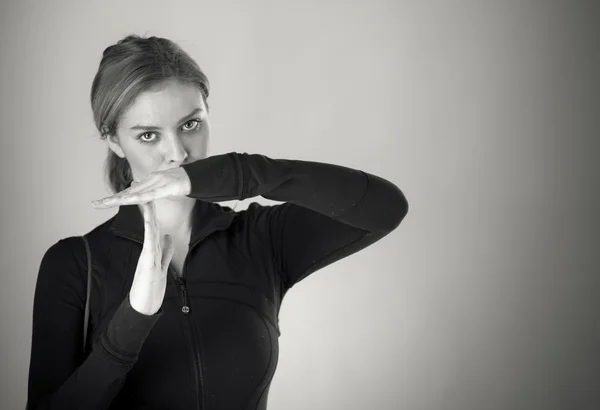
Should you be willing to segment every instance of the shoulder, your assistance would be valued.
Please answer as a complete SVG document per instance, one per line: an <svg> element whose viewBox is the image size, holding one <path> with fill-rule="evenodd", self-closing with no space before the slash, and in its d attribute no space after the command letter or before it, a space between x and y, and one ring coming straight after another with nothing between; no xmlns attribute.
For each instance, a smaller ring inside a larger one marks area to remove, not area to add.
<svg viewBox="0 0 600 410"><path fill-rule="evenodd" d="M62 269L69 267L75 269L80 265L79 260L85 252L85 245L81 237L82 236L71 236L62 238L50 245L44 253L41 263L41 269L45 271L48 270L52 270L60 267Z"/></svg>
<svg viewBox="0 0 600 410"><path fill-rule="evenodd" d="M40 262L36 282L36 295L42 292L53 292L62 295L66 292L73 291L73 294L78 294L80 285L84 282L84 269L87 270L87 263L84 258L85 252L85 246L81 238L76 236L70 236L58 240L49 246L44 253Z"/></svg>
<svg viewBox="0 0 600 410"><path fill-rule="evenodd" d="M90 231L85 231L80 234L75 234L60 238L48 247L43 256L42 264L55 266L60 264L62 267L69 265L74 268L78 269L87 265L86 257L87 253L84 238L84 236L90 246L95 242L103 239L107 233L114 216L109 219L94 227Z"/></svg>

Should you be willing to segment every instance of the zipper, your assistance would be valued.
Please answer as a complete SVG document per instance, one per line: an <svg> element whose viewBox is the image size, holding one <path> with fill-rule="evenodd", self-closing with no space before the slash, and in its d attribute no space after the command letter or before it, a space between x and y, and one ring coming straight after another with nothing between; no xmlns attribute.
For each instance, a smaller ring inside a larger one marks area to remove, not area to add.
<svg viewBox="0 0 600 410"><path fill-rule="evenodd" d="M204 387L200 355L198 347L198 341L197 341L193 326L193 322L189 316L190 310L187 294L187 287L185 274L188 257L194 246L190 246L183 263L182 278L178 277L175 271L169 267L175 279L179 283L182 299L182 311L185 316L187 316L187 320L189 333L192 339L192 347L194 366L196 381L195 385L196 401L198 410L204 409L205 405L204 400ZM200 407L199 389L198 386L201 386L202 390L202 403Z"/></svg>
<svg viewBox="0 0 600 410"><path fill-rule="evenodd" d="M188 314L190 310L187 298L187 290L186 279L183 275L180 279L175 272L171 270L170 265L169 268L172 272L172 273L175 278L179 283L179 287L181 292L182 298L182 312L187 315ZM185 262L184 265L185 267Z"/></svg>
<svg viewBox="0 0 600 410"><path fill-rule="evenodd" d="M186 322L188 326L189 333L192 340L192 348L195 374L196 378L196 382L194 386L196 395L196 402L198 410L204 409L205 405L204 392L204 387L200 355L198 347L198 342L194 330L193 322L189 315L190 311L190 307L187 295L187 287L185 273L188 257L194 247L204 239L207 235L203 237L189 246L188 252L185 257L182 271L182 275L181 279L172 268L170 263L168 267L177 283L174 282L175 287L178 283L182 298L182 312L187 318ZM123 235L119 233L118 235L126 239L128 239L140 244L143 246L143 242L133 238ZM202 399L199 398L199 386L202 388Z"/></svg>

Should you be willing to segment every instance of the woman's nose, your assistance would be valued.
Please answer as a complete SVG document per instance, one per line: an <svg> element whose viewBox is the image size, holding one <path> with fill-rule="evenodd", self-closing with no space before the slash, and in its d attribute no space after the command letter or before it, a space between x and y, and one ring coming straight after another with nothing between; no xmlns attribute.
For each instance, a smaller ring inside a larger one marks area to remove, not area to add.
<svg viewBox="0 0 600 410"><path fill-rule="evenodd" d="M179 137L171 137L167 149L166 158L169 163L177 163L182 164L187 158L188 154L186 149Z"/></svg>

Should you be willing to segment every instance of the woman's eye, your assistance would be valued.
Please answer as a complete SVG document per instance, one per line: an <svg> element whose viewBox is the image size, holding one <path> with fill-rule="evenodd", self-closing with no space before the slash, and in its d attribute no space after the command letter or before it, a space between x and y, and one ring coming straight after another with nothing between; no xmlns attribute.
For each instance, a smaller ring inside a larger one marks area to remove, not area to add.
<svg viewBox="0 0 600 410"><path fill-rule="evenodd" d="M145 138L144 137L152 135L156 135L155 133L151 132L149 133L144 133L139 136L138 139L143 141L144 142L151 142L155 139L153 138L149 139Z"/></svg>
<svg viewBox="0 0 600 410"><path fill-rule="evenodd" d="M195 129L198 128L201 122L202 121L198 119L194 119L185 123L183 127L185 131L190 131Z"/></svg>

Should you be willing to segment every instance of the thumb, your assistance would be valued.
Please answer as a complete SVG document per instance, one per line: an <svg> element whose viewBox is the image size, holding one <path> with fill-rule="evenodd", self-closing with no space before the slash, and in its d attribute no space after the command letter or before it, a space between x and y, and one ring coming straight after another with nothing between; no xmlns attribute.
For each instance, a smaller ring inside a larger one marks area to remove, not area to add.
<svg viewBox="0 0 600 410"><path fill-rule="evenodd" d="M174 253L174 245L172 235L166 234L163 238L164 240L162 248L161 246L162 251L161 260L161 265L163 272L167 271L173 255Z"/></svg>

